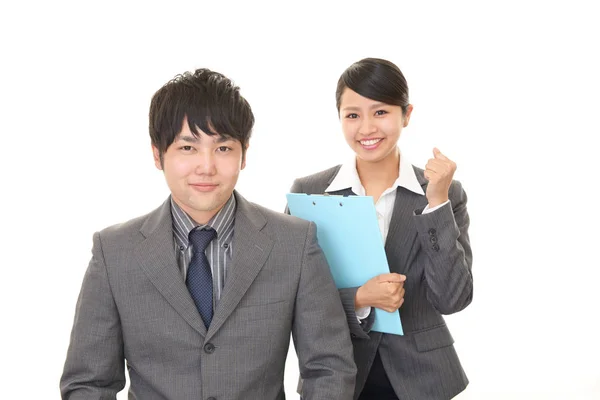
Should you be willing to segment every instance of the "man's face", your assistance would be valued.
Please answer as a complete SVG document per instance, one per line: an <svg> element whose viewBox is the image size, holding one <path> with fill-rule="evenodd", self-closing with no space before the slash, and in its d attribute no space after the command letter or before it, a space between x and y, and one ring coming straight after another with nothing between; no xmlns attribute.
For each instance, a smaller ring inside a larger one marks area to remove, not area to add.
<svg viewBox="0 0 600 400"><path fill-rule="evenodd" d="M221 209L231 196L237 182L240 171L245 167L241 143L236 140L217 135L210 136L198 129L198 137L194 136L189 127L187 119L184 119L181 132L163 155L163 159L161 163L158 149L153 146L154 159L156 167L164 172L165 178L173 199L176 203L198 223L206 223Z"/></svg>

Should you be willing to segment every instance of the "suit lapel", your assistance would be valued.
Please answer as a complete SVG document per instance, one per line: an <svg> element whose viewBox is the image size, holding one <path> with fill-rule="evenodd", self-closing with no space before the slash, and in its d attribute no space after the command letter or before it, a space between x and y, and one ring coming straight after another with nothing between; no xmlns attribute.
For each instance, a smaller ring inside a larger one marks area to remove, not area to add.
<svg viewBox="0 0 600 400"><path fill-rule="evenodd" d="M407 273L410 262L409 256L410 256L418 234L414 221L414 211L423 208L427 205L427 200L425 196L413 192L403 187L398 187L396 191L396 197L388 234L385 245L385 249L389 265L399 265L398 273ZM415 171L418 180L422 187L424 192L426 192L427 181L422 175Z"/></svg>
<svg viewBox="0 0 600 400"><path fill-rule="evenodd" d="M206 329L182 277L181 272L177 266L173 237L170 198L162 206L151 214L143 225L140 231L146 238L136 249L134 255L135 259L148 278L162 295L171 305L186 321L190 325L202 335L206 335Z"/></svg>
<svg viewBox="0 0 600 400"><path fill-rule="evenodd" d="M408 269L410 255L418 234L414 222L414 210L425 207L426 203L424 196L412 192L402 187L398 187L396 193L396 197L388 234L385 245L385 249L389 265L399 265L399 270L393 272L401 273L405 274Z"/></svg>
<svg viewBox="0 0 600 400"><path fill-rule="evenodd" d="M206 340L209 340L222 325L235 309L242 298L246 293L264 265L274 245L274 241L260 231L266 224L266 220L260 211L236 192L234 192L237 203L234 230L232 267L227 271L227 278L221 298L216 308L215 313L207 334Z"/></svg>

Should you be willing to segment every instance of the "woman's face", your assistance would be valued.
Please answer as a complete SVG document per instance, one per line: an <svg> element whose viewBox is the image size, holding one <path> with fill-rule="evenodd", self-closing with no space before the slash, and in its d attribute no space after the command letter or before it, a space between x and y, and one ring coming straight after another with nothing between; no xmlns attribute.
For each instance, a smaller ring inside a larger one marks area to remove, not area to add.
<svg viewBox="0 0 600 400"><path fill-rule="evenodd" d="M402 129L408 125L413 105L408 106L407 113L403 115L401 107L382 103L362 96L347 87L342 94L341 98L339 115L343 132L347 142L360 160L376 163L395 155L395 151Z"/></svg>

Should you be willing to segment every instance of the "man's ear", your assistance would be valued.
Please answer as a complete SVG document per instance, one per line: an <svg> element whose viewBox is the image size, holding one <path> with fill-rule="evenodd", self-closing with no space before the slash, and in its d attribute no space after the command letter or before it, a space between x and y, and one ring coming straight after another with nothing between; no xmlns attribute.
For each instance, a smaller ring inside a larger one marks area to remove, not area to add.
<svg viewBox="0 0 600 400"><path fill-rule="evenodd" d="M242 171L244 169L246 165L246 161L247 153L249 147L249 143L248 143L245 148L245 152L244 150L242 161L241 168Z"/></svg>
<svg viewBox="0 0 600 400"><path fill-rule="evenodd" d="M154 159L155 165L157 169L161 170L163 169L162 164L161 156L159 151L157 147L153 145L152 146L153 157Z"/></svg>

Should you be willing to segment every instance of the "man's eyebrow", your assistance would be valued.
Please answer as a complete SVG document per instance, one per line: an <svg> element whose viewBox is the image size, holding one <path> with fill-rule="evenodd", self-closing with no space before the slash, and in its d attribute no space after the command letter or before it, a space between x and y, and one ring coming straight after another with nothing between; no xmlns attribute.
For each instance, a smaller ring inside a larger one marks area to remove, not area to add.
<svg viewBox="0 0 600 400"><path fill-rule="evenodd" d="M199 142L199 138L196 137L191 135L180 135L182 136L178 136L177 139L179 141L184 141L190 143L197 143Z"/></svg>
<svg viewBox="0 0 600 400"><path fill-rule="evenodd" d="M190 143L198 143L202 140L198 137L191 135L179 135L176 140L178 141L182 141ZM231 137L216 134L211 136L213 136L213 143L223 143L235 140Z"/></svg>
<svg viewBox="0 0 600 400"><path fill-rule="evenodd" d="M223 143L235 140L229 136L217 135L216 136L213 140L214 143Z"/></svg>

